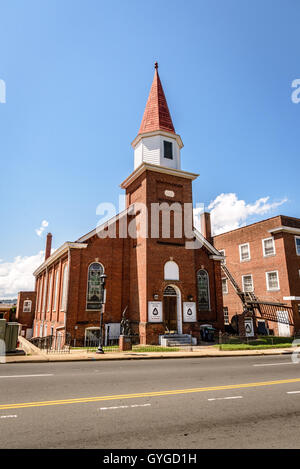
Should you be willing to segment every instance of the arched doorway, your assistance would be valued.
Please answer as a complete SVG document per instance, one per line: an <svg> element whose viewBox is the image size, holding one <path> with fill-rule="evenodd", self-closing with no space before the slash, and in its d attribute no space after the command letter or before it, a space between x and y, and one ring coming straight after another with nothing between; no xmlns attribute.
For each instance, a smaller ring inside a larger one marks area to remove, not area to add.
<svg viewBox="0 0 300 469"><path fill-rule="evenodd" d="M163 305L164 320L167 331L172 332L182 333L181 303L181 296L180 291L178 287L173 285L169 285L165 288L163 298L164 298Z"/></svg>

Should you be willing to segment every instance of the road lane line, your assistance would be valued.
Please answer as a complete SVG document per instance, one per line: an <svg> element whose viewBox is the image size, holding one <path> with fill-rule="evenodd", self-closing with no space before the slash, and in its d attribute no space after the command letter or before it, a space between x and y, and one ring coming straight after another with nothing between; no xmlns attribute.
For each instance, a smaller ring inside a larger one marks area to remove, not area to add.
<svg viewBox="0 0 300 469"><path fill-rule="evenodd" d="M15 418L19 417L16 415L2 415L1 417L0 415L0 419Z"/></svg>
<svg viewBox="0 0 300 469"><path fill-rule="evenodd" d="M292 379L279 380L273 381L257 382L238 384L227 385L198 388L173 390L148 392L140 393L117 395L112 395L91 397L77 398L49 401L29 402L6 404L0 405L0 410L35 407L39 407L59 405L94 402L116 400L120 400L147 397L156 397L205 392L212 391L236 389L260 387L274 385L296 383L300 383L300 378L294 378Z"/></svg>
<svg viewBox="0 0 300 469"><path fill-rule="evenodd" d="M32 375L0 375L0 378L23 378L40 377L55 376L52 374L34 374Z"/></svg>
<svg viewBox="0 0 300 469"><path fill-rule="evenodd" d="M99 410L103 411L104 410L108 410L123 409L134 408L138 407L142 407L151 406L151 404L143 404L139 405L138 404L134 405L126 405L120 406L106 407L102 407L97 410Z"/></svg>
<svg viewBox="0 0 300 469"><path fill-rule="evenodd" d="M290 362L282 362L280 363L270 363L260 364L256 364L252 365L255 367L270 366L289 365L294 365L298 363Z"/></svg>
<svg viewBox="0 0 300 469"><path fill-rule="evenodd" d="M238 399L242 399L244 397L242 396L231 396L227 397L217 398L212 398L206 399L209 401L224 400Z"/></svg>
<svg viewBox="0 0 300 469"><path fill-rule="evenodd" d="M287 392L287 394L299 394L300 392L300 391L289 391L291 392Z"/></svg>

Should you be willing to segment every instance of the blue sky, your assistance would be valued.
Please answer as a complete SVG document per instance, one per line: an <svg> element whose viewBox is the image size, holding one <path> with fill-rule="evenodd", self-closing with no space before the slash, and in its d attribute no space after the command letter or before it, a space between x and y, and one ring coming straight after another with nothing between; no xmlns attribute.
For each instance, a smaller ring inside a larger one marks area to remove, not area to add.
<svg viewBox="0 0 300 469"><path fill-rule="evenodd" d="M299 134L300 106L291 101L291 82L300 77L299 26L300 4L297 0L154 0L150 2L133 0L0 0L0 78L6 82L6 104L0 104L0 149L1 193L0 268L0 297L13 290L13 273L9 266L16 264L15 259L34 258L43 249L47 229L53 233L56 248L66 240L74 240L94 227L97 222L96 207L101 202L116 202L121 191L118 186L133 170L133 152L130 145L138 130L153 77L153 65L156 59L176 131L182 136L185 146L182 152L182 169L201 173L194 185L194 201L224 212L222 202L225 196L228 211L228 194L235 194L232 204L241 208L243 213L236 223L247 223L280 213L299 217ZM39 237L35 232L45 219L50 223ZM255 202L267 197L267 201L258 203L262 208L255 211ZM11 275L11 283L5 288L5 278ZM211 203L222 194L226 195L217 202Z"/></svg>

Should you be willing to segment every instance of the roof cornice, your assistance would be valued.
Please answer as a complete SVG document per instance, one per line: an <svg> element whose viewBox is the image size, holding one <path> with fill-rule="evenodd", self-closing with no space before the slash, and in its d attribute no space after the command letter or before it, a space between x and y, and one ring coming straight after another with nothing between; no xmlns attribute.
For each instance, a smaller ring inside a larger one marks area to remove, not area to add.
<svg viewBox="0 0 300 469"><path fill-rule="evenodd" d="M33 273L34 277L35 276L39 275L42 271L54 262L62 255L66 253L70 249L80 249L85 248L88 246L87 244L70 242L65 242L61 247L54 251L54 253L36 269Z"/></svg>
<svg viewBox="0 0 300 469"><path fill-rule="evenodd" d="M300 234L300 229L298 228L291 227L287 226L281 226L273 228L267 231L270 233L274 233L285 232L292 234Z"/></svg>
<svg viewBox="0 0 300 469"><path fill-rule="evenodd" d="M131 183L147 170L164 174L167 174L188 179L195 180L200 174L192 173L176 169L160 166L148 163L142 163L139 167L134 170L129 177L124 180L120 185L121 189L126 189Z"/></svg>
<svg viewBox="0 0 300 469"><path fill-rule="evenodd" d="M152 137L158 135L164 136L170 138L176 139L178 145L181 150L184 146L180 135L176 134L175 133L162 130L157 130L155 131L147 132L139 134L137 136L132 142L131 144L134 149L138 143L144 138L147 138Z"/></svg>

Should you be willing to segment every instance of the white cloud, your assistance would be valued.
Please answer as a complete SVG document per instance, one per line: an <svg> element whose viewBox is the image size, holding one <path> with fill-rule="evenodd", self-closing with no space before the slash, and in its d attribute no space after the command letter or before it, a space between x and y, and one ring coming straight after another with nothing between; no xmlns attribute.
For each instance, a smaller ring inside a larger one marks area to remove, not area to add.
<svg viewBox="0 0 300 469"><path fill-rule="evenodd" d="M41 226L39 228L35 229L36 234L37 234L40 238L42 234L46 228L47 226L48 228L49 222L47 220L43 220L41 223Z"/></svg>
<svg viewBox="0 0 300 469"><path fill-rule="evenodd" d="M287 202L287 197L277 202L270 202L270 198L269 196L261 198L252 203L247 203L243 200L239 199L235 193L222 193L216 197L216 199L209 204L208 209L211 213L211 217L213 233L215 235L235 229L255 221L252 217L269 214L271 217L271 212L278 207Z"/></svg>
<svg viewBox="0 0 300 469"><path fill-rule="evenodd" d="M30 256L16 256L12 262L6 262L0 261L0 299L16 298L18 291L34 290L34 285L35 285L33 273L36 268L44 261L44 251L40 251L38 254Z"/></svg>

